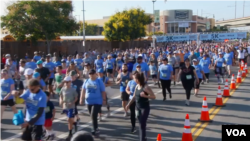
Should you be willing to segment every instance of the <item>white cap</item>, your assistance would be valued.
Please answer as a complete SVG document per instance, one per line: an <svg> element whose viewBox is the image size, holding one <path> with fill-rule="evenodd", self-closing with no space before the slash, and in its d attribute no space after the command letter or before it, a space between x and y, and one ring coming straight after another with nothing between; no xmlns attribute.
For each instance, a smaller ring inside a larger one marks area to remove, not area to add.
<svg viewBox="0 0 250 141"><path fill-rule="evenodd" d="M66 76L64 79L64 81L72 81L71 76Z"/></svg>
<svg viewBox="0 0 250 141"><path fill-rule="evenodd" d="M10 57L10 54L6 54L5 57Z"/></svg>
<svg viewBox="0 0 250 141"><path fill-rule="evenodd" d="M197 62L197 59L194 59L191 61L196 62Z"/></svg>
<svg viewBox="0 0 250 141"><path fill-rule="evenodd" d="M175 51L173 53L175 54L179 52Z"/></svg>
<svg viewBox="0 0 250 141"><path fill-rule="evenodd" d="M32 70L34 69L27 68L29 69L25 69L24 75L32 75L34 71Z"/></svg>
<svg viewBox="0 0 250 141"><path fill-rule="evenodd" d="M218 53L219 55L223 53L221 52Z"/></svg>

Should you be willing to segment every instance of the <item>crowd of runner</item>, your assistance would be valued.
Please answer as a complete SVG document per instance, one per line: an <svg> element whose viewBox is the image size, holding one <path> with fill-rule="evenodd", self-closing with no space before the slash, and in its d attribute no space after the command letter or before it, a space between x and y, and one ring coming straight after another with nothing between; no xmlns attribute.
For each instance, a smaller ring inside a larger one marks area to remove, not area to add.
<svg viewBox="0 0 250 141"><path fill-rule="evenodd" d="M181 84L185 90L186 96L185 104L189 107L190 103L191 90L194 89L194 96L199 93L200 84L209 83L210 70L213 70L218 80L218 84L224 84L224 77L231 78L231 70L233 65L240 65L241 61L248 62L250 51L250 43L229 42L231 43L201 43L198 48L196 44L193 45L180 43L173 43L165 45L161 47L140 49L140 48L121 50L115 49L101 53L96 50L90 50L84 53L77 53L70 55L62 55L61 52L47 55L41 52L34 52L34 55L27 54L24 58L19 60L18 55L6 54L2 55L1 74L1 120L6 106L10 106L15 115L18 112L14 104L25 104L24 114L26 122L22 124L23 131L22 140L40 140L44 137L46 141L56 138L52 128L52 124L55 117L55 107L49 98L58 98L60 105L62 109L61 114L67 115L69 133L67 140L71 139L73 135L73 128L76 132L80 119L78 112L78 105L86 105L92 120L92 136L98 136L99 132L98 125L98 118L101 122L102 111L102 107L106 107L109 115L110 111L110 106L107 101L108 97L107 92L111 85L119 85L120 89L121 99L125 117L130 116L131 124L131 133L136 133L135 123L138 118L140 133L140 141L146 141L146 124L150 111L149 99L157 98L148 84L149 80L152 80L153 84L161 86L163 97L163 102L167 100L167 91L171 100L172 94L171 85Z"/></svg>

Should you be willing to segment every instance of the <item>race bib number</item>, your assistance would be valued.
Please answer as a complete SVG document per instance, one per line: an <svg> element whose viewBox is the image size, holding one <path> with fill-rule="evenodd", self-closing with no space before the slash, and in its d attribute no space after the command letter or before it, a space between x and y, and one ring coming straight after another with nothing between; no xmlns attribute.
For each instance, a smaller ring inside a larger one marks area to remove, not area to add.
<svg viewBox="0 0 250 141"><path fill-rule="evenodd" d="M188 80L192 79L192 75L186 75L186 79Z"/></svg>
<svg viewBox="0 0 250 141"><path fill-rule="evenodd" d="M2 96L6 96L8 93L6 91L2 91Z"/></svg>
<svg viewBox="0 0 250 141"><path fill-rule="evenodd" d="M162 73L162 74L163 77L167 77L167 74L166 73Z"/></svg>

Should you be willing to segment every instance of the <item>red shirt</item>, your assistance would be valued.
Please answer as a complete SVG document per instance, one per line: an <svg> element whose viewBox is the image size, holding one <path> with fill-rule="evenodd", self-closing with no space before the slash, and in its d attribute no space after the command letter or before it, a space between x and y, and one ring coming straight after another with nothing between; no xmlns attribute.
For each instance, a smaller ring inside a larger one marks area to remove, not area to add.
<svg viewBox="0 0 250 141"><path fill-rule="evenodd" d="M2 63L5 64L6 62L6 58L4 56L2 59Z"/></svg>

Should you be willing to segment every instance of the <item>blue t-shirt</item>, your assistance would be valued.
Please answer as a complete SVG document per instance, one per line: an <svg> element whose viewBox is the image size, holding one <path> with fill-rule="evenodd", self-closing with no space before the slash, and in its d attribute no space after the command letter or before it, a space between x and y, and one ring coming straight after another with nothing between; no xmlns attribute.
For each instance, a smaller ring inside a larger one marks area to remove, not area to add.
<svg viewBox="0 0 250 141"><path fill-rule="evenodd" d="M131 72L133 71L133 64L134 63L130 62L128 64L127 62L128 71Z"/></svg>
<svg viewBox="0 0 250 141"><path fill-rule="evenodd" d="M213 54L213 57L212 57L214 61L212 62L214 63L215 63L215 62L219 57L219 55ZM213 65L214 65L215 64L213 64Z"/></svg>
<svg viewBox="0 0 250 141"><path fill-rule="evenodd" d="M43 79L40 79L40 83L41 87L47 86L46 85Z"/></svg>
<svg viewBox="0 0 250 141"><path fill-rule="evenodd" d="M39 61L41 58L41 56L35 56L32 58L36 61Z"/></svg>
<svg viewBox="0 0 250 141"><path fill-rule="evenodd" d="M186 60L189 56L190 54L189 53L185 53L184 56L184 60Z"/></svg>
<svg viewBox="0 0 250 141"><path fill-rule="evenodd" d="M61 61L56 61L55 63L54 61L55 67L60 66L61 66Z"/></svg>
<svg viewBox="0 0 250 141"><path fill-rule="evenodd" d="M105 76L104 77L106 78L101 77L103 78L99 77L97 78L100 79L104 84L108 84L109 78ZM103 81L103 79L104 79L104 80Z"/></svg>
<svg viewBox="0 0 250 141"><path fill-rule="evenodd" d="M149 65L148 67L147 63L143 62L140 64L141 68L142 73L143 72L148 72L149 70ZM137 68L138 63L135 63L133 67L133 71L136 71L136 66ZM147 74L148 73L146 73L146 74Z"/></svg>
<svg viewBox="0 0 250 141"><path fill-rule="evenodd" d="M25 100L26 110L26 116L25 120L29 122L37 113L38 109L41 107L46 108L47 106L47 97L45 93L41 90L37 93L35 94L30 92L30 90L27 90L27 91L19 97L22 98ZM45 121L45 109L42 115L37 121L34 125L44 125Z"/></svg>
<svg viewBox="0 0 250 141"><path fill-rule="evenodd" d="M14 82L12 78L7 78L9 79L2 79L0 80L1 88L1 93L0 91L1 95L1 100L3 100L6 95L7 97L7 94L9 94L11 89L11 85L15 83ZM13 99L13 98L12 94L8 99Z"/></svg>
<svg viewBox="0 0 250 141"><path fill-rule="evenodd" d="M152 65L149 66L150 74L151 75L157 75L157 70L156 66Z"/></svg>
<svg viewBox="0 0 250 141"><path fill-rule="evenodd" d="M123 61L121 60L117 60L117 67L120 69L122 67Z"/></svg>
<svg viewBox="0 0 250 141"><path fill-rule="evenodd" d="M218 58L216 59L217 63L216 66L218 67L222 67L222 66L225 61L225 59L223 58Z"/></svg>
<svg viewBox="0 0 250 141"><path fill-rule="evenodd" d="M105 87L103 81L102 81L99 79L97 79L93 81L90 79L88 79L88 81L87 79L83 85L83 89L85 89L86 90L85 95L85 102L87 105L96 104L102 105L103 101L102 94L102 92L105 92Z"/></svg>
<svg viewBox="0 0 250 141"><path fill-rule="evenodd" d="M25 65L26 70L28 68L29 68L33 70L35 70L37 68L37 64L34 62L27 62Z"/></svg>
<svg viewBox="0 0 250 141"><path fill-rule="evenodd" d="M159 66L159 70L158 71L160 74L160 79L165 80L170 80L171 78L171 72L173 72L173 67L172 66L167 64L168 65L163 64Z"/></svg>
<svg viewBox="0 0 250 141"><path fill-rule="evenodd" d="M75 59L74 62L76 65L76 66L80 71L83 70L83 65L82 67L83 60L79 58L80 59Z"/></svg>
<svg viewBox="0 0 250 141"><path fill-rule="evenodd" d="M134 80L130 80L128 83L128 86L131 93L129 97L129 99L132 99L135 89L135 88L137 84Z"/></svg>
<svg viewBox="0 0 250 141"><path fill-rule="evenodd" d="M204 58L202 58L199 63L200 66L201 64L202 69L204 72L205 73L209 73L210 72L209 67L209 66L211 63L210 59L208 58L207 57L204 61Z"/></svg>
<svg viewBox="0 0 250 141"><path fill-rule="evenodd" d="M203 78L202 75L201 71L203 71L201 65L197 64L199 65L193 65L194 69L195 68L197 76L198 76L198 78L202 79Z"/></svg>
<svg viewBox="0 0 250 141"><path fill-rule="evenodd" d="M232 57L231 53L226 53L224 54L224 58L225 60L227 65L232 65L233 61L233 55Z"/></svg>
<svg viewBox="0 0 250 141"><path fill-rule="evenodd" d="M51 74L50 78L54 78L54 72L55 64L51 62L44 62L43 66L47 68L48 68L51 73Z"/></svg>
<svg viewBox="0 0 250 141"><path fill-rule="evenodd" d="M111 60L106 60L106 69L113 69L114 66L113 65L114 62Z"/></svg>
<svg viewBox="0 0 250 141"><path fill-rule="evenodd" d="M96 59L94 63L96 68L98 69L103 68L103 60L101 59L97 60Z"/></svg>

